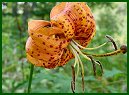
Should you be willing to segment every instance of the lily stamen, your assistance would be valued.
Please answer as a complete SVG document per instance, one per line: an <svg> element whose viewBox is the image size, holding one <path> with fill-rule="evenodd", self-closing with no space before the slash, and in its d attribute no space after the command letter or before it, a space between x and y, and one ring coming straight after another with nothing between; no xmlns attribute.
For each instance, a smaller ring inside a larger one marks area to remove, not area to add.
<svg viewBox="0 0 129 95"><path fill-rule="evenodd" d="M82 62L78 60L81 60L77 58L79 57L76 55L78 55L74 49L73 50L72 46L69 46L69 48L75 57L75 60L74 66L77 66L75 64L77 64L78 65L77 70L76 79L77 79L79 71L79 63Z"/></svg>
<svg viewBox="0 0 129 95"><path fill-rule="evenodd" d="M79 54L81 55L86 59L92 62L94 74L95 77L96 75L96 64L100 66L101 72L102 72L101 75L102 77L103 72L103 68L101 63L99 62L101 61L96 61L92 58L95 57L102 57L116 55L120 53L126 53L127 51L127 47L126 45L122 45L119 50L118 48L117 50L117 46L115 42L111 37L107 35L106 37L110 40L109 41L104 43L104 44L101 45L94 48L86 48L82 46L72 39L69 45L69 48L75 57L75 61L74 66L75 68L77 63L78 64L76 78L76 80L78 75L79 69L79 64L81 67L82 72L81 70L82 82L82 88L84 92L84 67L79 55ZM90 50L97 49L107 44L108 42L112 42L113 45L115 49L115 51L109 53L103 54L89 54L81 51L80 48ZM73 84L72 84L73 86L75 85Z"/></svg>
<svg viewBox="0 0 129 95"><path fill-rule="evenodd" d="M74 94L75 86L75 69L73 65L71 66L72 70L72 76L71 87Z"/></svg>
<svg viewBox="0 0 129 95"><path fill-rule="evenodd" d="M93 68L94 74L95 77L96 75L96 67L95 63L97 63L93 60L92 56L88 56L91 60Z"/></svg>
<svg viewBox="0 0 129 95"><path fill-rule="evenodd" d="M90 60L90 58L86 57L88 56L82 53L82 52L77 45L76 45L71 41L70 45L81 55L88 60Z"/></svg>
<svg viewBox="0 0 129 95"><path fill-rule="evenodd" d="M104 73L103 68L103 67L100 61L96 61L99 65L101 69L102 75Z"/></svg>
<svg viewBox="0 0 129 95"><path fill-rule="evenodd" d="M110 43L111 41L114 47L116 51L117 50L117 46L115 42L111 36L107 35L105 37L109 39Z"/></svg>
<svg viewBox="0 0 129 95"><path fill-rule="evenodd" d="M94 76L96 76L96 64L100 66L102 74L103 74L103 68L101 63L99 62L101 61L94 61L93 57L92 56L88 56L91 60L93 66ZM102 76L102 75L101 74L101 76Z"/></svg>
<svg viewBox="0 0 129 95"><path fill-rule="evenodd" d="M113 45L115 49L116 50L117 50L117 46L115 42L111 36L107 35L104 37L108 38L108 41L100 45L93 48L87 48L82 46L74 40L72 40L76 45L82 49L89 50L94 50L102 47L108 43L109 42L111 42Z"/></svg>
<svg viewBox="0 0 129 95"><path fill-rule="evenodd" d="M78 67L80 63L81 68L81 72L82 78L83 82L82 80L82 87L84 92L84 67L79 55L78 54L76 50L74 49L72 45L69 45L69 47L72 53L74 54L75 58L78 58L77 59L79 63L76 64L78 64ZM77 71L77 75L78 77L78 73L79 71ZM77 69L79 70L79 67ZM75 60L76 63L76 59ZM77 80L77 77L76 78Z"/></svg>
<svg viewBox="0 0 129 95"><path fill-rule="evenodd" d="M127 52L127 46L126 45L122 45L120 48L120 49L114 51L109 53L103 54L90 54L83 52L84 54L88 55L92 55L94 57L103 57L116 55L122 53L123 53L123 54Z"/></svg>
<svg viewBox="0 0 129 95"><path fill-rule="evenodd" d="M85 50L94 50L99 48L102 47L108 43L109 42L106 42L100 45L93 48L87 48L82 46L74 40L72 40L77 46Z"/></svg>

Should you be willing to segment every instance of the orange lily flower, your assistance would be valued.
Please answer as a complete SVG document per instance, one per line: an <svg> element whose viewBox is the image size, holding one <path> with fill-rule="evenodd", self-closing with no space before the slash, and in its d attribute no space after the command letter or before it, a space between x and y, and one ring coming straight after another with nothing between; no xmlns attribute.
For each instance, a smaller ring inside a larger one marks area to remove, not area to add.
<svg viewBox="0 0 129 95"><path fill-rule="evenodd" d="M57 5L51 10L50 17L50 21L38 20L33 20L28 23L28 29L29 37L26 43L26 48L27 58L30 62L36 66L39 66L51 69L56 67L65 65L69 60L75 57L75 62L72 68L73 75L73 79L71 83L72 87L72 91L74 92L75 88L75 79L78 75L79 69L79 67L81 67L83 86L83 91L84 89L84 71L82 62L79 56L79 54L83 56L85 58L93 63L94 75L95 73L95 64L99 64L102 70L102 66L100 62L94 61L92 57L99 57L113 55L120 53L125 53L127 49L128 48L124 45L119 49L117 49L116 45L112 38L108 36L105 36L110 40L107 42L112 42L115 47L115 52L108 53L103 55L89 54L82 52L81 49L91 50L99 48L108 43L106 42L98 47L92 48L85 48L89 43L95 34L96 30L95 29L96 26L94 18L92 13L89 7L83 2L64 2ZM77 73L75 78L75 72L74 69L77 64Z"/></svg>
<svg viewBox="0 0 129 95"><path fill-rule="evenodd" d="M30 36L26 44L27 58L30 62L37 66L42 66L46 68L54 68L57 66L62 66L66 64L73 56L68 48L67 48L69 43L71 39L74 39L78 41L82 46L86 46L92 38L95 33L95 22L93 18L93 16L90 10L87 5L84 4L86 3L79 3L76 2L72 3L61 3L53 8L50 14L51 21L50 22L42 20L33 20L28 23L28 31Z"/></svg>

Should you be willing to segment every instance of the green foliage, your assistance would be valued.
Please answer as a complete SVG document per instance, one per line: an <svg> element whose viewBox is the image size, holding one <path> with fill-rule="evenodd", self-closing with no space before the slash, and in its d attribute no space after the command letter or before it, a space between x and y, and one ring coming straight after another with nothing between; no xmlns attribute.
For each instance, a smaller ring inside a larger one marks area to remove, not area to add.
<svg viewBox="0 0 129 95"><path fill-rule="evenodd" d="M30 65L26 58L25 49L25 44L28 37L27 28L27 22L31 19L40 19L49 20L49 14L52 8L57 2L26 2L28 3L21 2L15 3L7 2L9 3L4 3L2 11L2 67L2 93L22 93L27 92L28 81L29 77ZM114 2L88 2L87 4L89 5L94 15L96 22L96 34L88 46L89 47L94 47L99 45L107 41L105 35L111 35L117 43L119 48L121 44L127 44L127 3L119 2L118 3ZM85 93L123 93L127 92L127 54L123 55L122 54L117 56L102 58L96 58L96 60L100 60L103 65L104 71L104 76L93 77L93 71L92 66L90 62L86 60L81 56L84 65L85 71ZM65 66L56 68L51 70L39 67L34 67L34 73L32 83L32 88L31 93L71 93L70 83L72 78L71 77L71 66L75 59L71 59ZM85 51L87 52L97 54L101 54L106 52L113 51L113 48L111 43L108 44L100 49L92 51ZM76 92L82 92L81 83L81 77L80 74L76 83ZM17 12L12 11L17 9Z"/></svg>

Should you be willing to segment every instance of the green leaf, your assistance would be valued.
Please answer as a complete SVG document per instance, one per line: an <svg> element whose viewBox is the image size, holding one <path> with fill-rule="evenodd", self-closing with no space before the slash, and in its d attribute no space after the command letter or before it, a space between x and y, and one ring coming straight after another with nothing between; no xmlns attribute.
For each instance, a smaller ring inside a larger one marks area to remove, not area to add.
<svg viewBox="0 0 129 95"><path fill-rule="evenodd" d="M115 68L111 69L113 70L106 70L104 71L104 75L102 75L106 78L109 78L114 76L118 74L119 74L123 73L119 70Z"/></svg>

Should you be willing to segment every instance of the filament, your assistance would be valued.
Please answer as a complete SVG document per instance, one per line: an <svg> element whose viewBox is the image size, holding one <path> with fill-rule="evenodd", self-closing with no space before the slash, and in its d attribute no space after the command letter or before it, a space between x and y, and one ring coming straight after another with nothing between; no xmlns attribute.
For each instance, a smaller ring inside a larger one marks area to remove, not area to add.
<svg viewBox="0 0 129 95"><path fill-rule="evenodd" d="M79 61L77 60L79 60L76 55L75 51L69 44L69 48L75 57L75 61L74 66L75 67L77 63L78 67L77 65L77 72L75 81L77 79L79 71Z"/></svg>
<svg viewBox="0 0 129 95"><path fill-rule="evenodd" d="M89 54L84 52L84 54L88 55L92 55L94 57L103 57L116 55L120 53L123 53L121 49L108 53L104 54Z"/></svg>
<svg viewBox="0 0 129 95"><path fill-rule="evenodd" d="M84 67L82 62L77 52L76 53L76 49L75 51L71 45L70 46L74 53L77 57L79 61L81 68L82 72L81 70L82 80L82 86L84 92Z"/></svg>
<svg viewBox="0 0 129 95"><path fill-rule="evenodd" d="M84 67L79 55L80 54L83 54L80 50L78 47L71 43L69 46L71 50L74 55L78 60L81 67L82 72L81 70L82 82L82 88L84 93ZM89 59L91 59L86 56L85 57ZM78 75L78 70L77 72L77 77ZM79 54L77 53L78 50ZM84 56L85 55L83 55L83 56ZM76 60L76 59L75 58L75 60Z"/></svg>
<svg viewBox="0 0 129 95"><path fill-rule="evenodd" d="M75 57L75 61L73 66L72 64L72 77L73 75L72 79L73 78L71 82L71 87L74 94L75 86L75 82L78 76L80 66L81 66L81 70L82 82L82 88L84 92L84 67L80 57L79 54L81 55L86 59L92 62L94 73L95 77L96 75L96 64L99 65L102 73L103 75L103 69L102 64L98 61L96 61L92 58L95 57L103 57L116 55L120 53L124 53L123 54L127 52L127 47L126 45L122 45L119 50L118 48L117 50L117 47L114 41L110 36L105 36L110 40L94 48L86 48L82 46L78 43L72 39L69 45L68 46L70 50L73 54ZM115 51L103 54L91 54L84 52L81 51L80 48L83 49L88 50L92 50L100 48L107 44L108 42L112 42L113 45L115 49ZM75 77L75 73L74 69L76 66L77 64L77 70L76 75Z"/></svg>
<svg viewBox="0 0 129 95"><path fill-rule="evenodd" d="M72 41L70 45L73 47L74 47L74 49L78 52L80 52L78 53L82 55L82 56L88 60L92 60L89 58L81 52L81 50L77 47L79 46L76 46Z"/></svg>
<svg viewBox="0 0 129 95"><path fill-rule="evenodd" d="M110 43L111 41L114 47L116 51L117 50L117 46L115 42L111 36L107 35L105 37L109 39Z"/></svg>
<svg viewBox="0 0 129 95"><path fill-rule="evenodd" d="M93 48L87 48L82 46L78 43L76 41L72 40L77 46L83 49L88 50L94 50L102 47L108 43L109 42L106 42L100 45Z"/></svg>

